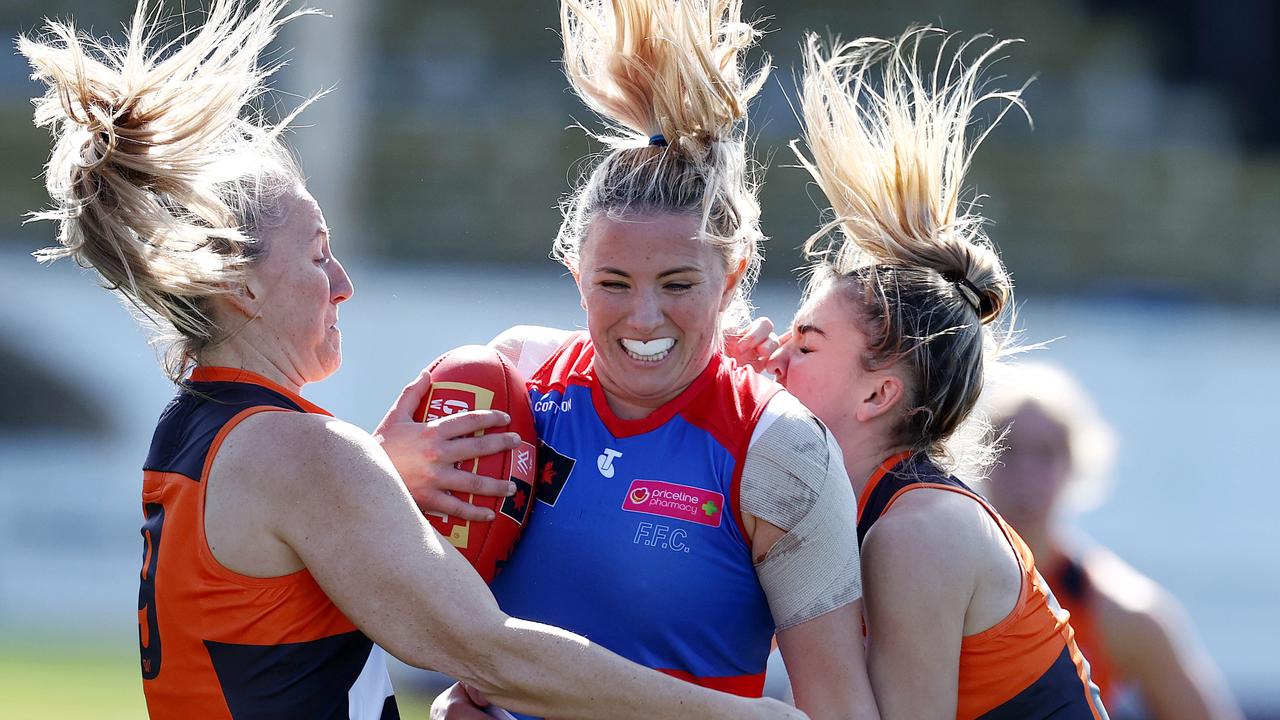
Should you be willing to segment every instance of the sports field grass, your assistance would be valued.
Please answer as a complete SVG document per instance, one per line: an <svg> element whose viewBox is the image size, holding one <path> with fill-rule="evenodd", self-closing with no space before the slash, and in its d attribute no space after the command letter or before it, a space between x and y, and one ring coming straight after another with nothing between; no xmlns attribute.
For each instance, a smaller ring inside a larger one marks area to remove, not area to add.
<svg viewBox="0 0 1280 720"><path fill-rule="evenodd" d="M28 640L12 642L7 638L0 645L0 720L79 720L90 718L97 720L136 720L147 717L136 651L132 648L119 649L99 643L82 646L70 644L44 645ZM414 692L405 682L396 691L402 718L426 718L431 698Z"/></svg>
<svg viewBox="0 0 1280 720"><path fill-rule="evenodd" d="M20 641L13 644L6 642L0 652L0 718L7 720L35 720L41 718L95 718L99 720L133 720L146 717L136 654L98 644L80 647L69 645L41 645L31 641Z"/></svg>

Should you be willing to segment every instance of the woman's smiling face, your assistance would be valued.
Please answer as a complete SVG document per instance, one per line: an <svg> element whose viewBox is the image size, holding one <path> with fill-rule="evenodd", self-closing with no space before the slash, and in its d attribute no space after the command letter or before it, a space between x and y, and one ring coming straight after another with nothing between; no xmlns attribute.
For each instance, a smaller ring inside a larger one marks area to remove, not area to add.
<svg viewBox="0 0 1280 720"><path fill-rule="evenodd" d="M678 395L705 369L717 348L720 316L731 299L738 278L728 275L720 252L699 237L699 215L660 213L630 213L615 217L599 214L592 222L585 237L576 274L587 318L588 329L596 352L595 370L614 412L625 418L643 417Z"/></svg>

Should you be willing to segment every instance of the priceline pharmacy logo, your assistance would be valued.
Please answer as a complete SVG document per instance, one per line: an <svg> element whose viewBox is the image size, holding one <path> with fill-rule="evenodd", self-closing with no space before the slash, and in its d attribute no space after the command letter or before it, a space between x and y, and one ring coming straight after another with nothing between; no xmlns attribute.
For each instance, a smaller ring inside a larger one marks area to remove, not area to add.
<svg viewBox="0 0 1280 720"><path fill-rule="evenodd" d="M623 510L688 521L712 527L719 527L722 521L724 498L721 493L700 488L654 480L637 479L632 481L622 505Z"/></svg>

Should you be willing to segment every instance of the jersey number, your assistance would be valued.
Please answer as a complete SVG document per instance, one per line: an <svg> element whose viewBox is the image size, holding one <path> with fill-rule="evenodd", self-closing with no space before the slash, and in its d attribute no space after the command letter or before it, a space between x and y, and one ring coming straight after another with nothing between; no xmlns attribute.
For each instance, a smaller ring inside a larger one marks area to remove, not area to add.
<svg viewBox="0 0 1280 720"><path fill-rule="evenodd" d="M149 680L158 677L161 665L161 641L157 619L155 595L155 578L164 519L164 507L158 503L148 503L144 505L145 519L141 531L144 541L142 569L141 568L138 614L141 667L143 678Z"/></svg>

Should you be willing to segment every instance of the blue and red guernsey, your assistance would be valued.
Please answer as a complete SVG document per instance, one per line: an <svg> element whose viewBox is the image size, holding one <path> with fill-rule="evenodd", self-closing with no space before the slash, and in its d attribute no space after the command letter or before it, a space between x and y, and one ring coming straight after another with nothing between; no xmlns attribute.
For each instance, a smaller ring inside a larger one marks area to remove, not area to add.
<svg viewBox="0 0 1280 720"><path fill-rule="evenodd" d="M756 423L779 386L718 355L683 393L644 419L627 421L612 414L593 369L594 349L583 332L564 343L527 381L540 441L538 503L514 553L491 587L503 610L513 616L565 627L635 662L700 685L746 696L761 696L774 624L765 595L758 581L739 512L738 490L743 461Z"/></svg>
<svg viewBox="0 0 1280 720"><path fill-rule="evenodd" d="M219 563L208 546L204 529L205 492L209 470L224 439L244 419L261 412L329 413L265 378L240 369L197 367L161 416L144 469L142 537L144 545L138 615L143 685L150 718L186 720L263 720L289 717L364 720L391 720L399 717L382 652L344 616L305 569L282 577L258 578L238 574Z"/></svg>

